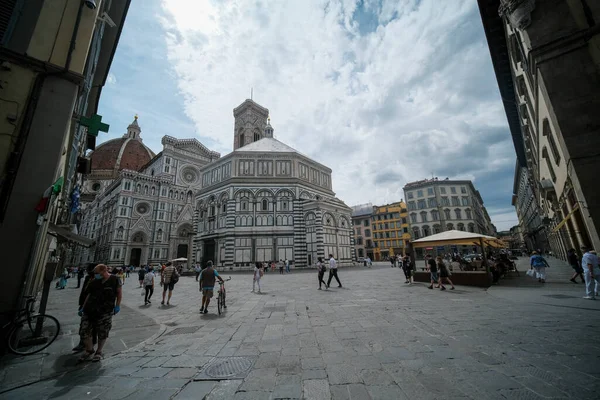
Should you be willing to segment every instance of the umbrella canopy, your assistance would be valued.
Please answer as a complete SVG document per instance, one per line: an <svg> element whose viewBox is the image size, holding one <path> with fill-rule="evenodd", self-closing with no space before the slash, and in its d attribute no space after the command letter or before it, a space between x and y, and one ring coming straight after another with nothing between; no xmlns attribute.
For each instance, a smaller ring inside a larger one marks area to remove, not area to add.
<svg viewBox="0 0 600 400"><path fill-rule="evenodd" d="M492 247L504 247L498 240L497 238L491 236L468 232L455 230L450 230L412 241L412 246L416 248L451 245L480 245L480 239L486 245Z"/></svg>
<svg viewBox="0 0 600 400"><path fill-rule="evenodd" d="M171 260L171 262L182 262L187 261L187 258L186 258L180 257L182 258L179 258Z"/></svg>

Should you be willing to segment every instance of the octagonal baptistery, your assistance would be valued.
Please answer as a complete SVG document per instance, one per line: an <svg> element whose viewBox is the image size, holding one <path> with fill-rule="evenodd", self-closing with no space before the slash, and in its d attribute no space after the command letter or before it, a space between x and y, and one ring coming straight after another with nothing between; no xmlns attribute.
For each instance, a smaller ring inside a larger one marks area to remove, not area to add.
<svg viewBox="0 0 600 400"><path fill-rule="evenodd" d="M292 267L306 267L315 265L319 256L325 258L332 253L340 265L350 265L354 259L352 241L351 210L344 202L337 198L331 188L331 169L311 159L272 137L265 137L237 149L203 169L202 186L196 196L195 235L194 241L196 260L206 263L209 259L225 270L252 267L254 262L277 261L287 259Z"/></svg>

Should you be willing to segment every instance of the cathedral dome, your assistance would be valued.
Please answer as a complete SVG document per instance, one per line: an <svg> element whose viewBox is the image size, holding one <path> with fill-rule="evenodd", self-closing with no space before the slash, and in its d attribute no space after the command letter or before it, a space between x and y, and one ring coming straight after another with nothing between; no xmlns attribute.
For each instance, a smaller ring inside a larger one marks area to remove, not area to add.
<svg viewBox="0 0 600 400"><path fill-rule="evenodd" d="M127 133L121 138L113 139L99 145L91 154L91 166L92 172L97 171L110 171L114 173L124 169L138 171L152 159L155 155L148 147L143 144L141 137L141 129L138 124L136 116L133 122L129 125Z"/></svg>

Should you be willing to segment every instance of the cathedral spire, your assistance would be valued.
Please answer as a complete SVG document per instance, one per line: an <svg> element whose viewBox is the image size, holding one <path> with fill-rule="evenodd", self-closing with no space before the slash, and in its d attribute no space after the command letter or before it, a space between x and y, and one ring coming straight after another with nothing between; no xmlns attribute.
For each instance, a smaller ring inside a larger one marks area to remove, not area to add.
<svg viewBox="0 0 600 400"><path fill-rule="evenodd" d="M137 113L134 117L134 119L127 129L127 133L123 136L128 138L141 140L141 128L138 123L138 116Z"/></svg>
<svg viewBox="0 0 600 400"><path fill-rule="evenodd" d="M269 116L267 119L267 124L264 131L264 137L271 138L275 137L274 136L274 130L270 123L271 120L270 115Z"/></svg>

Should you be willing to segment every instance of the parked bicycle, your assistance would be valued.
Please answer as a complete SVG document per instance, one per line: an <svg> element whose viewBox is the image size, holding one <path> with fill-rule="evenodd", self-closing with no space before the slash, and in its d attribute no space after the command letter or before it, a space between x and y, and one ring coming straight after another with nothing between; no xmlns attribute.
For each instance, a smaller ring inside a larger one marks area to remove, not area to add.
<svg viewBox="0 0 600 400"><path fill-rule="evenodd" d="M40 352L52 344L56 339L60 331L60 323L56 318L50 315L42 314L35 314L34 308L35 300L33 296L26 296L26 306L22 309L17 311L13 319L2 327L2 331L6 333L5 339L8 349L15 354L20 355L31 355Z"/></svg>
<svg viewBox="0 0 600 400"><path fill-rule="evenodd" d="M231 280L231 276L223 282L218 281L219 285L219 289L217 299L217 304L218 314L221 315L222 311L222 309L226 309L227 307L225 303L226 297L226 293L224 285L224 282L227 281Z"/></svg>

